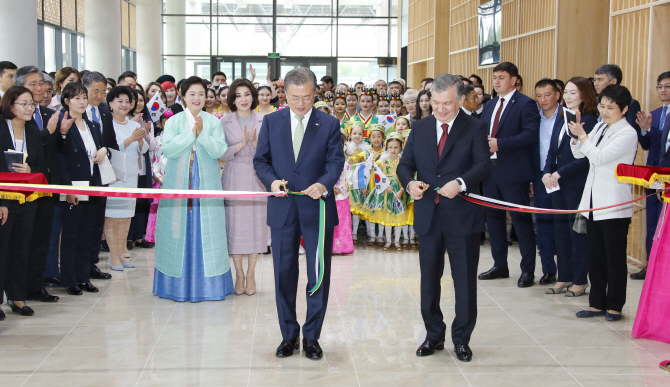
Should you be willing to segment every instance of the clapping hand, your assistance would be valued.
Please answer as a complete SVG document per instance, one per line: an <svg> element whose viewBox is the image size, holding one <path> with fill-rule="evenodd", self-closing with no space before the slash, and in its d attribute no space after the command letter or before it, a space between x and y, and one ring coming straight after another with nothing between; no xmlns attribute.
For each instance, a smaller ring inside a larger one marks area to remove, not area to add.
<svg viewBox="0 0 670 387"><path fill-rule="evenodd" d="M652 123L652 115L648 114L643 111L639 111L637 114L636 123L640 126L641 130L647 132L651 129Z"/></svg>
<svg viewBox="0 0 670 387"><path fill-rule="evenodd" d="M69 116L68 112L66 111L63 116L63 118L61 122L60 131L62 135L68 134L67 133L75 120L75 118L74 117L68 118ZM57 124L58 119L58 115L57 114L53 114L51 119L49 121L48 125L48 129L52 134L54 130L55 132L55 123L53 130L50 127L51 123L54 119L55 117Z"/></svg>
<svg viewBox="0 0 670 387"><path fill-rule="evenodd" d="M144 113L141 113L136 115L130 120L133 121L134 121L138 123L141 123L142 118L143 114Z"/></svg>
<svg viewBox="0 0 670 387"><path fill-rule="evenodd" d="M586 134L586 133L581 122L581 114L578 110L576 113L576 122L570 122L569 121L568 126L572 134L580 138Z"/></svg>
<svg viewBox="0 0 670 387"><path fill-rule="evenodd" d="M130 137L133 142L136 141L142 140L145 134L145 130L140 127L134 130Z"/></svg>
<svg viewBox="0 0 670 387"><path fill-rule="evenodd" d="M50 134L54 133L58 125L59 114L55 113L56 114L52 114L52 115L48 122L46 127ZM64 113L67 114L67 113L68 112Z"/></svg>
<svg viewBox="0 0 670 387"><path fill-rule="evenodd" d="M193 129L194 134L197 138L202 131L203 125L202 117L199 115L195 117L195 123Z"/></svg>
<svg viewBox="0 0 670 387"><path fill-rule="evenodd" d="M249 137L249 141L251 142L254 147L257 147L258 138L256 130L253 130L250 135Z"/></svg>

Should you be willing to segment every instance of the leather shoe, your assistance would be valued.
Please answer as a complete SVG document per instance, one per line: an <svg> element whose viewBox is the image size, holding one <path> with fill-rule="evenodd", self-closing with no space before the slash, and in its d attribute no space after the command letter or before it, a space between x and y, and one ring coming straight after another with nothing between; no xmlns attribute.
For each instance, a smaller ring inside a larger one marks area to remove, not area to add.
<svg viewBox="0 0 670 387"><path fill-rule="evenodd" d="M127 240L127 250L132 250L134 247L134 241L130 240Z"/></svg>
<svg viewBox="0 0 670 387"><path fill-rule="evenodd" d="M617 314L608 312L606 312L606 320L609 321L617 321L621 320L623 316L622 315L621 313Z"/></svg>
<svg viewBox="0 0 670 387"><path fill-rule="evenodd" d="M312 340L303 338L303 350L305 353L305 357L313 360L317 360L323 358L323 352L317 340Z"/></svg>
<svg viewBox="0 0 670 387"><path fill-rule="evenodd" d="M634 280L644 280L646 277L647 268L645 267L639 272L630 274L630 278Z"/></svg>
<svg viewBox="0 0 670 387"><path fill-rule="evenodd" d="M83 294L83 292L78 288L80 287L66 287L66 291L68 294L78 296Z"/></svg>
<svg viewBox="0 0 670 387"><path fill-rule="evenodd" d="M31 308L26 305L22 307L18 307L13 301L9 300L7 302L8 304L11 308L12 312L21 314L23 316L33 316L34 312Z"/></svg>
<svg viewBox="0 0 670 387"><path fill-rule="evenodd" d="M288 340L283 340L277 349L276 354L277 357L288 357L293 355L295 351L300 349L299 338Z"/></svg>
<svg viewBox="0 0 670 387"><path fill-rule="evenodd" d="M78 288L83 291L94 293L99 291L100 290L89 282L85 283L82 283L78 284Z"/></svg>
<svg viewBox="0 0 670 387"><path fill-rule="evenodd" d="M0 310L0 321L4 321L6 318L6 316L3 310Z"/></svg>
<svg viewBox="0 0 670 387"><path fill-rule="evenodd" d="M43 281L45 286L61 286L61 284L60 279L56 278L48 277L44 277L44 279Z"/></svg>
<svg viewBox="0 0 670 387"><path fill-rule="evenodd" d="M523 272L519 278L518 283L518 287L522 288L534 286L534 274L532 273Z"/></svg>
<svg viewBox="0 0 670 387"><path fill-rule="evenodd" d="M29 300L33 300L43 302L56 302L60 301L58 296L50 295L43 287L40 291L34 292L28 295L27 298Z"/></svg>
<svg viewBox="0 0 670 387"><path fill-rule="evenodd" d="M108 244L106 240L101 240L101 246L100 251L106 252L110 252L110 250Z"/></svg>
<svg viewBox="0 0 670 387"><path fill-rule="evenodd" d="M489 270L480 274L478 277L481 280L489 280L499 278L509 278L509 269L507 268L498 268L494 266Z"/></svg>
<svg viewBox="0 0 670 387"><path fill-rule="evenodd" d="M576 317L579 318L587 318L601 316L607 315L605 310L599 311L586 310L583 310L576 313Z"/></svg>
<svg viewBox="0 0 670 387"><path fill-rule="evenodd" d="M545 273L541 278L539 281L539 284L542 285L547 285L556 282L556 275L553 273Z"/></svg>
<svg viewBox="0 0 670 387"><path fill-rule="evenodd" d="M95 279L107 280L112 278L112 275L109 273L101 272L99 268L95 265L93 265L90 272L90 278Z"/></svg>
<svg viewBox="0 0 670 387"><path fill-rule="evenodd" d="M455 344L454 346L454 350L456 354L458 360L465 362L470 362L472 359L472 352L470 348L467 344Z"/></svg>
<svg viewBox="0 0 670 387"><path fill-rule="evenodd" d="M420 357L427 356L434 354L435 350L444 350L444 341L437 341L426 339L416 351L416 355Z"/></svg>
<svg viewBox="0 0 670 387"><path fill-rule="evenodd" d="M152 248L154 247L154 243L147 242L146 240L142 240L141 242L136 241L135 244L135 246L143 248Z"/></svg>

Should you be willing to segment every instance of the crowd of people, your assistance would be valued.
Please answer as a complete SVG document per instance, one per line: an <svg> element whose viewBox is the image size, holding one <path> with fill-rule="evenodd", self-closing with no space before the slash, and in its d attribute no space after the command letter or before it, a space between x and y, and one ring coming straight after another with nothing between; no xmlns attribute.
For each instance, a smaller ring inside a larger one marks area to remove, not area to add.
<svg viewBox="0 0 670 387"><path fill-rule="evenodd" d="M235 79L229 86L224 72L214 72L210 81L195 77L179 80L167 74L144 86L137 83L137 74L128 71L113 79L98 72L66 67L51 75L33 66L20 67L0 61L0 142L5 150L25 153L24 162L9 167L0 159L0 172L43 173L49 184L264 192L270 190L258 177L253 164L266 116L290 107L283 79L269 79L260 84L248 79ZM221 300L230 294L256 294L255 270L259 254L270 254L272 242L268 227L268 198L225 199L137 199L53 195L22 204L7 200L0 201L0 299L5 292L12 311L28 316L34 313L25 301L57 302L59 298L47 292L48 286L63 286L69 296L99 291L91 281L112 278L98 267L100 251L109 251L109 269L120 272L132 268L129 249L155 247L154 295L179 301ZM494 67L491 95L479 75L459 76L459 111L487 125L491 170L481 184L460 187L464 191L520 205L585 211L631 200L631 186L618 183L612 171L618 163L633 164L639 142L649 152L648 165L664 166L668 144L667 108L670 103L670 71L659 75L657 90L664 107L647 114L622 84L622 70L612 63L598 67L591 78L576 76L566 81L546 78L536 82L530 98L523 93L523 81L516 66L506 61ZM339 120L344 161L340 176L332 191L336 199L338 225L334 232L332 253L353 254L357 243L397 250L423 248L414 228L414 201L396 172L414 126L434 115L433 78L422 79L419 89L408 88L403 79L347 85L325 75L307 103ZM579 215L539 215L484 208L494 267L479 275L480 281L509 277L508 252L513 228L521 255L520 288L534 285L536 257L539 252L543 275L539 280L547 294L577 297L588 294L590 307L576 317L606 315L608 320L619 320L626 296L626 240L633 209L630 205ZM651 245L661 206L656 196L647 199L647 252ZM148 104L158 92L167 110L152 120ZM107 162L124 165L123 174L108 182L103 169ZM630 277L643 280L644 270ZM233 282L230 260L237 276Z"/></svg>

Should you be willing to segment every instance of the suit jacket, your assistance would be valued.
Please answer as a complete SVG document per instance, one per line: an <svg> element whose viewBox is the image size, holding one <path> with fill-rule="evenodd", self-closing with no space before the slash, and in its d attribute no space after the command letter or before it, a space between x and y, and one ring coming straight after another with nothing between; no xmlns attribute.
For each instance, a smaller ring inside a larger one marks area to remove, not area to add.
<svg viewBox="0 0 670 387"><path fill-rule="evenodd" d="M117 141L113 124L113 116L108 104L104 102L97 106L100 113L100 123L102 127L101 146L114 149L118 151L119 149Z"/></svg>
<svg viewBox="0 0 670 387"><path fill-rule="evenodd" d="M637 133L624 118L605 131L607 125L601 122L593 129L592 133L584 143L570 144L574 157L578 159L587 158L589 163L589 171L578 210L608 206L632 200L632 192L630 184L619 183L614 174L617 165L621 163L626 164L633 164L637 150ZM633 207L631 203L627 205L593 212L593 219L597 221L606 219L629 218L633 216Z"/></svg>
<svg viewBox="0 0 670 387"><path fill-rule="evenodd" d="M326 227L333 227L339 224L335 196L332 191L342 172L345 160L339 122L336 118L312 107L310 118L305 128L305 133L297 160L294 157L292 141L290 107L265 116L261 127L254 159L254 165L258 178L270 192L273 180L288 180L288 190L293 191L301 191L318 182L325 186L328 193L324 199L326 206ZM295 201L298 211L301 225L310 230L317 230L319 223L319 202L308 197L290 195L286 197L270 197L268 201L268 225L276 229L281 228L285 223L292 202Z"/></svg>
<svg viewBox="0 0 670 387"><path fill-rule="evenodd" d="M667 141L670 130L670 119L666 118L662 131L661 142L659 151L658 166L665 167L670 167L670 152L665 152L665 145Z"/></svg>
<svg viewBox="0 0 670 387"><path fill-rule="evenodd" d="M649 151L647 158L647 166L658 166L660 162L661 158L664 154L664 146L662 142L663 128L660 128L660 120L662 112L662 107L651 112L652 118L652 125L649 131L644 136L641 129L638 133L638 140L643 149ZM670 118L670 106L666 118L666 124Z"/></svg>
<svg viewBox="0 0 670 387"><path fill-rule="evenodd" d="M41 131L34 118L25 125L35 128L39 132L44 154L43 173L50 184L60 184L60 176L59 165L57 157L58 153L58 146L61 136L59 131L60 127L60 120L54 133L49 133L47 127L47 123L55 112L54 110L44 107L39 107L43 123L43 128Z"/></svg>
<svg viewBox="0 0 670 387"><path fill-rule="evenodd" d="M94 164L93 173L91 173L89 160L82 136L74 123L73 123L59 149L58 158L61 177L60 175L61 184L66 185L72 185L72 181L89 181L89 186L102 186L98 164ZM90 130L97 149L102 148L99 124L91 121L86 118L84 120Z"/></svg>
<svg viewBox="0 0 670 387"><path fill-rule="evenodd" d="M529 182L537 176L538 165L534 156L534 145L538 143L539 137L540 116L539 116L536 102L522 93L515 91L505 108L500 118L496 136L499 150L497 152L498 166L491 169L490 178L499 183L510 182ZM485 104L481 119L485 122L488 129L493 120L495 107L500 97L497 97Z"/></svg>
<svg viewBox="0 0 670 387"><path fill-rule="evenodd" d="M578 193L580 196L587 178L589 169L589 164L587 158L575 159L570 146L571 137L565 132L559 144L560 133L568 127L564 129L565 121L562 108L558 117L557 117L552 134L550 146L543 172L543 174L558 172L560 176L559 184L564 193ZM582 121L585 132L590 134L597 122L597 118L592 115L583 115Z"/></svg>
<svg viewBox="0 0 670 387"><path fill-rule="evenodd" d="M420 235L425 235L429 230L435 210L435 188L440 187L457 178L463 179L468 192L478 193L480 184L487 176L491 168L490 155L487 138L488 129L484 122L468 115L464 112L459 112L448 135L441 157L438 160L436 129L436 118L432 115L417 122L410 133L397 170L397 174L402 186L406 187L413 180L416 172L416 180L429 184L429 188L421 199L414 202L414 229ZM484 231L483 208L458 197L451 200L441 196L439 205L445 207L447 216L443 221L454 226L451 230L452 236L465 236Z"/></svg>
<svg viewBox="0 0 670 387"><path fill-rule="evenodd" d="M626 119L633 129L639 134L641 129L640 128L636 121L637 119L637 113L642 109L640 104L637 100L633 99L629 105L628 110L626 113Z"/></svg>

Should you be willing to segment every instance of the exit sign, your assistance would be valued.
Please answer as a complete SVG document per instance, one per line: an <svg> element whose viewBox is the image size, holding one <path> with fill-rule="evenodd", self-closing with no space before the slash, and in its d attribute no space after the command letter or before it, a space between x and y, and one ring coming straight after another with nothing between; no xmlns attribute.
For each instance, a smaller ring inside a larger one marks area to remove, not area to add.
<svg viewBox="0 0 670 387"><path fill-rule="evenodd" d="M268 53L268 57L271 58L280 58L280 53Z"/></svg>

